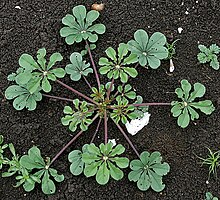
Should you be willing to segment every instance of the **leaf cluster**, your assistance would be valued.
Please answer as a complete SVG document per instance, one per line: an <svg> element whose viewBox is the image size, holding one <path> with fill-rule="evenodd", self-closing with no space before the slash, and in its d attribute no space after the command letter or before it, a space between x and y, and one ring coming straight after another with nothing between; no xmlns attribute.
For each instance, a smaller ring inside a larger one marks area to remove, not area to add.
<svg viewBox="0 0 220 200"><path fill-rule="evenodd" d="M160 153L156 151L151 154L149 152L145 151L143 152L142 152L139 159L132 160L130 163L130 168L133 170L129 173L128 177L130 181L132 181L137 182L137 186L140 190L145 191L149 189L151 187L154 191L158 192L162 191L165 187L165 185L162 181L162 177L167 174L170 170L170 168L169 164L165 162L161 164L162 158Z"/></svg>
<svg viewBox="0 0 220 200"><path fill-rule="evenodd" d="M73 15L69 14L68 14L62 19L62 23L66 26L60 30L60 33L61 37L65 37L65 40L68 45L72 45L72 44L81 42L83 40L87 40L90 42L95 43L98 39L98 34L102 34L104 33L106 29L104 25L100 23L92 25L97 20L99 16L99 12L94 10L92 10L87 13L85 6L81 5L78 6L75 6L72 10Z"/></svg>
<svg viewBox="0 0 220 200"><path fill-rule="evenodd" d="M199 110L207 115L210 115L215 109L211 101L209 100L205 100L196 102L194 101L196 98L203 97L205 94L206 90L204 85L200 83L195 83L193 86L194 91L191 92L192 88L191 84L186 80L185 79L181 81L181 88L178 88L174 91L177 95L182 101L180 102L176 101L172 101L172 107L171 111L174 117L178 117L178 118L177 122L180 127L184 128L188 126L190 121L190 120L194 120L199 118L199 114L198 113L195 109L199 109Z"/></svg>
<svg viewBox="0 0 220 200"><path fill-rule="evenodd" d="M142 29L138 29L134 34L134 40L130 40L128 43L128 48L131 52L133 54L137 56L139 64L143 66L149 65L148 66L153 69L157 69L160 66L161 62L160 60L165 59L168 57L168 51L166 47L164 46L166 43L166 39L165 35L159 32L155 32L149 39L149 37L146 31Z"/></svg>
<svg viewBox="0 0 220 200"><path fill-rule="evenodd" d="M209 63L210 61L210 65L213 69L217 70L219 69L219 65L218 56L217 56L220 52L220 47L215 44L213 44L208 48L204 45L198 45L198 47L200 51L197 56L199 62L202 63Z"/></svg>
<svg viewBox="0 0 220 200"><path fill-rule="evenodd" d="M79 125L80 129L84 131L88 129L88 125L90 125L92 121L93 120L89 118L93 113L94 112L92 108L91 110L86 101L84 101L80 102L78 98L73 101L74 109L69 106L65 106L64 109L64 114L66 114L65 116L61 118L61 121L64 126L69 126L69 128L73 133L77 128Z"/></svg>
<svg viewBox="0 0 220 200"><path fill-rule="evenodd" d="M110 80L112 78L116 79L120 79L121 82L126 83L128 80L128 76L135 78L138 74L137 70L133 67L128 67L128 65L133 64L137 62L137 58L136 55L132 54L127 54L129 53L128 49L128 45L123 43L120 43L116 54L116 51L111 47L107 48L105 52L107 56L107 58L105 57L101 57L99 60L99 65L102 66L99 70L100 74L107 74L107 76Z"/></svg>
<svg viewBox="0 0 220 200"><path fill-rule="evenodd" d="M123 178L124 174L122 170L121 169L128 167L129 162L128 158L118 156L125 152L125 148L120 144L118 144L115 148L111 142L106 144L105 144L101 143L98 148L94 143L90 144L84 145L82 152L78 150L75 150L70 153L68 158L71 163L70 170L73 175L78 175L82 173L83 172L86 177L96 176L96 180L99 184L103 185L107 184L111 176L114 180L119 180Z"/></svg>
<svg viewBox="0 0 220 200"><path fill-rule="evenodd" d="M51 194L55 193L56 188L54 182L50 177L52 176L55 181L60 182L64 180L64 176L62 175L58 175L57 170L50 168L50 160L51 159L47 158L47 162L45 162L41 155L40 150L35 146L29 149L28 151L28 155L22 155L24 156L20 157L17 155L13 144L10 143L9 145L6 144L2 146L0 146L0 165L1 169L3 164L9 166L8 170L7 171L2 173L2 177L9 177L16 174L16 177L17 183L14 187L18 187L22 185L25 191L28 192L32 191L35 187L36 182L37 183L41 183L41 187L44 194ZM8 147L12 155L11 159L3 157L3 149L7 148ZM1 144L0 145L3 143L3 137L4 136L0 135Z"/></svg>
<svg viewBox="0 0 220 200"><path fill-rule="evenodd" d="M13 85L7 88L5 92L6 98L10 100L14 99L13 105L16 110L21 110L26 107L28 110L32 110L36 109L37 100L41 102L42 96L40 92L42 90L45 92L50 92L52 88L50 81L54 81L58 78L63 78L65 75L65 70L61 68L53 68L57 61L61 61L63 58L60 53L53 53L50 57L48 64L46 64L46 60L45 58L46 54L46 50L47 49L43 48L38 50L37 55L37 62L31 55L27 54L22 54L19 59L19 63L20 67L18 68L16 73L12 73L12 74L8 76L8 80L15 81L18 85Z"/></svg>

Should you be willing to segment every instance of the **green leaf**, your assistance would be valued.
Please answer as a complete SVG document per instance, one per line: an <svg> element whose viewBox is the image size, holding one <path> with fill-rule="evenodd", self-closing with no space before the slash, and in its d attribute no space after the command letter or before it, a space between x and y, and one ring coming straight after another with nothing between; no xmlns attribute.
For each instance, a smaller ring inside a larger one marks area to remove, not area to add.
<svg viewBox="0 0 220 200"><path fill-rule="evenodd" d="M110 162L108 162L108 165L110 172L111 177L116 180L119 180L123 178L124 174L122 171L123 170L121 170L115 166L115 165Z"/></svg>
<svg viewBox="0 0 220 200"><path fill-rule="evenodd" d="M185 99L188 99L189 97L189 93L191 89L191 85L188 81L184 79L184 80L181 81L181 86L183 90L185 95Z"/></svg>
<svg viewBox="0 0 220 200"><path fill-rule="evenodd" d="M48 77L44 77L42 81L42 88L44 92L50 92L52 88L50 83L47 78Z"/></svg>
<svg viewBox="0 0 220 200"><path fill-rule="evenodd" d="M61 68L57 68L49 71L55 75L55 76L59 78L63 78L65 75L65 70Z"/></svg>
<svg viewBox="0 0 220 200"><path fill-rule="evenodd" d="M92 10L87 13L86 21L87 25L90 25L88 26L92 25L93 22L98 19L99 15L99 12L94 10Z"/></svg>
<svg viewBox="0 0 220 200"><path fill-rule="evenodd" d="M203 100L205 101L194 102L189 105L192 106L197 109L198 109L202 112L208 115L210 115L215 109L215 108L210 100Z"/></svg>
<svg viewBox="0 0 220 200"><path fill-rule="evenodd" d="M111 47L110 47L105 50L107 51L105 51L108 57L115 62L117 62L116 53L116 51Z"/></svg>
<svg viewBox="0 0 220 200"><path fill-rule="evenodd" d="M152 167L155 173L156 173L161 176L166 175L170 170L170 165L169 167L168 163L162 163L164 164L158 163L157 163L152 166Z"/></svg>
<svg viewBox="0 0 220 200"><path fill-rule="evenodd" d="M195 83L194 86L194 90L191 94L188 100L189 102L190 100L190 102L195 100L195 98L204 96L204 95L206 91L206 89L204 85L200 83Z"/></svg>
<svg viewBox="0 0 220 200"><path fill-rule="evenodd" d="M135 78L138 74L137 70L135 68L125 67L123 69L127 74L133 78Z"/></svg>
<svg viewBox="0 0 220 200"><path fill-rule="evenodd" d="M214 55L210 63L210 65L213 69L218 70L219 68L219 63L218 59L216 55Z"/></svg>
<svg viewBox="0 0 220 200"><path fill-rule="evenodd" d="M108 167L107 169L107 164L105 161L99 168L96 175L96 181L101 185L103 185L107 184L107 183L109 180L110 173Z"/></svg>
<svg viewBox="0 0 220 200"><path fill-rule="evenodd" d="M31 71L35 69L40 69L39 65L38 65L31 55L27 54L22 54L20 58L19 59L19 65L25 69L26 70Z"/></svg>
<svg viewBox="0 0 220 200"><path fill-rule="evenodd" d="M190 119L187 108L184 108L183 112L180 116L179 114L178 121L177 122L180 127L185 128L189 125Z"/></svg>
<svg viewBox="0 0 220 200"><path fill-rule="evenodd" d="M60 176L57 172L58 171L52 168L49 168L50 175L54 177L55 181L60 182L62 182L64 179L64 175L61 174Z"/></svg>
<svg viewBox="0 0 220 200"><path fill-rule="evenodd" d="M130 164L130 167L131 169L136 171L141 169L145 166L144 165L141 161L136 159L137 160L132 160Z"/></svg>
<svg viewBox="0 0 220 200"><path fill-rule="evenodd" d="M25 85L26 84L31 80L32 76L31 72L22 72L24 73L19 73L15 78L16 83L20 85Z"/></svg>
<svg viewBox="0 0 220 200"><path fill-rule="evenodd" d="M51 194L55 193L56 188L54 183L49 177L48 171L45 171L42 181L42 190L44 194Z"/></svg>
<svg viewBox="0 0 220 200"><path fill-rule="evenodd" d="M120 42L118 49L118 62L120 63L122 61L123 57L127 55L128 51L128 49L127 44L121 43Z"/></svg>
<svg viewBox="0 0 220 200"><path fill-rule="evenodd" d="M46 58L45 60L46 53L46 49L44 48L40 49L37 51L37 58L38 60L37 61L43 70L46 70Z"/></svg>
<svg viewBox="0 0 220 200"><path fill-rule="evenodd" d="M149 175L149 179L151 180L151 187L154 191L159 192L161 192L165 187L165 186L162 181L162 177L151 170L148 171Z"/></svg>
<svg viewBox="0 0 220 200"><path fill-rule="evenodd" d="M82 160L82 152L78 150L75 150L69 153L71 154L68 155L68 159L72 164L70 166L70 172L74 175L79 175L83 172L84 166L84 162Z"/></svg>
<svg viewBox="0 0 220 200"><path fill-rule="evenodd" d="M148 40L149 38L147 32L142 29L137 30L134 34L134 38L136 42L137 40L137 42L140 46L142 50L145 50L147 48Z"/></svg>
<svg viewBox="0 0 220 200"><path fill-rule="evenodd" d="M95 163L88 164L85 166L84 173L86 177L90 177L95 175L97 172L98 170L98 166L102 163L98 162L93 162Z"/></svg>
<svg viewBox="0 0 220 200"><path fill-rule="evenodd" d="M113 156L120 155L123 153L124 153L125 149L121 144L118 144L111 152L109 155L115 157Z"/></svg>
<svg viewBox="0 0 220 200"><path fill-rule="evenodd" d="M135 63L138 61L137 55L133 54L130 54L129 56L124 59L123 64L127 64L127 65Z"/></svg>
<svg viewBox="0 0 220 200"><path fill-rule="evenodd" d="M54 66L56 62L61 61L62 61L63 58L61 54L59 53L53 53L50 57L50 58L49 62L47 66L47 70L48 70Z"/></svg>
<svg viewBox="0 0 220 200"><path fill-rule="evenodd" d="M110 159L115 162L118 167L123 168L127 168L129 164L129 159L124 157L115 157Z"/></svg>
<svg viewBox="0 0 220 200"><path fill-rule="evenodd" d="M144 172L143 172L140 177L137 183L138 188L142 191L145 191L149 189L151 185L151 181L150 183L151 180L150 180L148 175Z"/></svg>

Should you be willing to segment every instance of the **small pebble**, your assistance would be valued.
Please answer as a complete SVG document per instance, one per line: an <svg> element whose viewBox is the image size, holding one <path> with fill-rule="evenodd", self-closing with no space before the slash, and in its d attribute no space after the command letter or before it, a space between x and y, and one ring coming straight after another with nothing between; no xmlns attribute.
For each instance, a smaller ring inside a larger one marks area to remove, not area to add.
<svg viewBox="0 0 220 200"><path fill-rule="evenodd" d="M207 179L206 184L209 184L209 181Z"/></svg>
<svg viewBox="0 0 220 200"><path fill-rule="evenodd" d="M187 11L184 13L187 15L190 13Z"/></svg>
<svg viewBox="0 0 220 200"><path fill-rule="evenodd" d="M15 9L17 9L21 10L21 7L19 6L15 6Z"/></svg>
<svg viewBox="0 0 220 200"><path fill-rule="evenodd" d="M178 33L180 33L181 34L183 30L183 28L181 27L178 28Z"/></svg>

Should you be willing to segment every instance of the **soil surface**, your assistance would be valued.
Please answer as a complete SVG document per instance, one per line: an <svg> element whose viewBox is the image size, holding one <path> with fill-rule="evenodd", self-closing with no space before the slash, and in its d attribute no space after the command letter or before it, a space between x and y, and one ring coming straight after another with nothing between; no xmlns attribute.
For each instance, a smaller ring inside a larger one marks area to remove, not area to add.
<svg viewBox="0 0 220 200"><path fill-rule="evenodd" d="M105 8L99 20L106 25L107 29L106 33L99 37L94 55L96 63L103 54L106 48L110 46L116 48L120 42L126 42L132 38L135 31L141 27L151 34L156 31L164 32L169 39L180 39L176 46L176 59L174 59L175 70L173 74L168 73L169 61L163 61L162 66L156 70L148 70L138 67L139 77L130 81L139 94L143 95L145 102L170 102L177 99L174 91L182 79L188 79L191 83L200 82L206 86L207 92L204 98L212 100L216 108L215 112L210 116L201 115L200 119L185 129L178 128L176 120L171 115L169 106L155 107L150 107L151 118L149 124L136 135L130 137L140 152L146 150L152 152L156 150L160 151L165 161L169 163L171 167L170 173L164 177L165 188L161 193L157 193L150 189L146 192L139 191L135 183L129 181L127 177L129 170L125 170L125 177L119 182L112 180L105 186L98 185L94 178L86 178L82 175L75 177L69 171L69 164L67 156L71 149L80 149L83 144L89 142L96 127L97 122L53 164L65 177L65 181L57 184L57 191L54 195L48 196L42 194L40 186L30 193L25 192L22 188L14 188L15 178L0 178L0 199L10 200L19 199L32 199L36 200L47 199L55 200L67 199L71 200L76 199L123 199L178 200L203 200L207 191L211 192L216 196L220 197L220 181L211 177L209 184L205 184L208 177L208 168L200 165L199 161L196 155L206 157L208 147L215 151L220 148L220 90L219 71L215 71L207 65L199 65L197 60L198 48L198 43L209 45L213 43L220 45L220 2L213 0L154 0L148 1L134 0L104 0ZM49 55L54 52L59 52L65 57L60 66L66 66L71 53L83 48L84 44L69 47L59 35L59 31L62 27L61 20L74 6L82 4L89 8L94 1L54 0L0 0L0 90L2 94L11 83L7 81L7 75L17 69L19 56L25 52L35 56L38 49L42 47L46 48ZM5 137L6 142L13 142L19 155L26 153L29 148L36 144L41 150L43 155L52 157L72 138L72 134L67 127L62 126L60 119L63 115L63 108L67 103L44 98L38 105L36 110L31 112L26 110L16 111L13 107L11 101L1 100L0 131ZM127 148L126 155L130 158L136 158L134 153L118 130L110 124L110 138L116 138L118 143L124 144ZM51 94L66 97L76 97L71 93L55 83ZM67 76L63 81L86 94L90 91L83 82L73 83ZM101 129L95 143L103 141L103 129ZM90 75L89 80L94 86L95 82L94 76ZM177 31L180 26L183 30L181 34ZM106 81L105 77L101 77L102 82Z"/></svg>

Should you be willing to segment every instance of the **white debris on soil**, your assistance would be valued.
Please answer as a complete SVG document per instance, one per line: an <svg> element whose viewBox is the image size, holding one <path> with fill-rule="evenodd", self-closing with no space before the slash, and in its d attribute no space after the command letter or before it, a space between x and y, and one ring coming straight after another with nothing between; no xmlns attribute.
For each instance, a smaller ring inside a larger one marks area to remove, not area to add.
<svg viewBox="0 0 220 200"><path fill-rule="evenodd" d="M125 125L127 130L131 135L135 135L137 133L145 126L149 123L150 113L146 112L145 114L144 112L144 117L139 119L131 120L131 121L126 123Z"/></svg>
<svg viewBox="0 0 220 200"><path fill-rule="evenodd" d="M15 9L17 9L21 10L21 7L19 6L15 6Z"/></svg>
<svg viewBox="0 0 220 200"><path fill-rule="evenodd" d="M185 14L188 15L190 13L187 11L185 11Z"/></svg>
<svg viewBox="0 0 220 200"><path fill-rule="evenodd" d="M174 67L173 61L174 60L170 59L170 66L169 71L172 73L173 72L175 68Z"/></svg>
<svg viewBox="0 0 220 200"><path fill-rule="evenodd" d="M198 1L194 2L197 3L198 3Z"/></svg>
<svg viewBox="0 0 220 200"><path fill-rule="evenodd" d="M206 184L209 184L209 181L207 179Z"/></svg>
<svg viewBox="0 0 220 200"><path fill-rule="evenodd" d="M109 139L108 142L109 144L110 142L114 145L112 146L116 146L116 140L114 139Z"/></svg>
<svg viewBox="0 0 220 200"><path fill-rule="evenodd" d="M183 28L181 27L178 28L178 33L181 34L183 30Z"/></svg>

